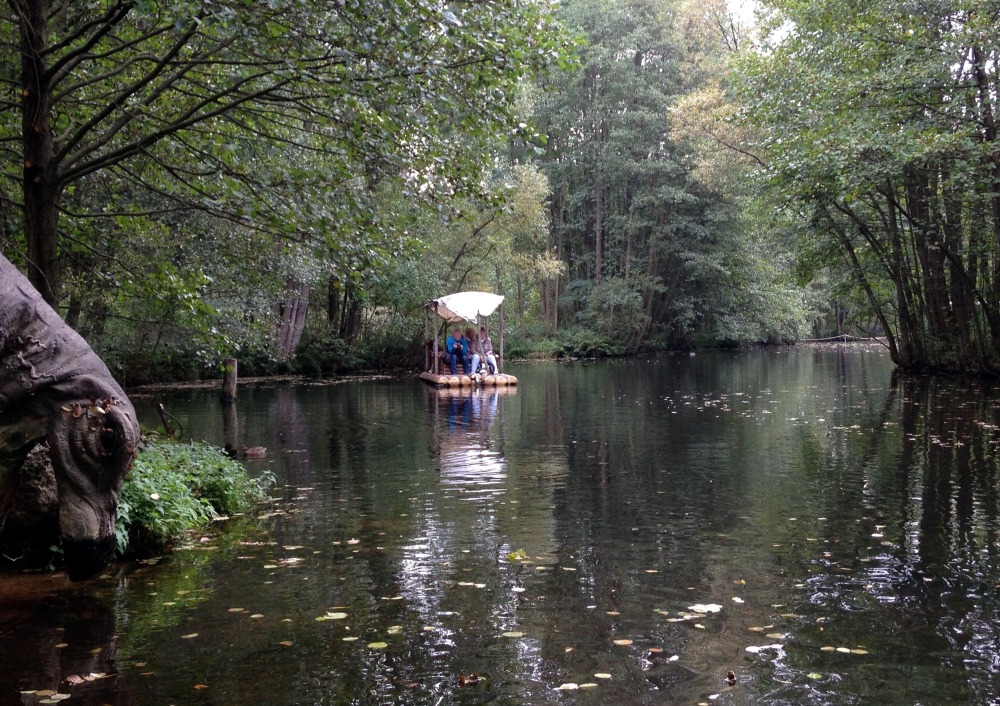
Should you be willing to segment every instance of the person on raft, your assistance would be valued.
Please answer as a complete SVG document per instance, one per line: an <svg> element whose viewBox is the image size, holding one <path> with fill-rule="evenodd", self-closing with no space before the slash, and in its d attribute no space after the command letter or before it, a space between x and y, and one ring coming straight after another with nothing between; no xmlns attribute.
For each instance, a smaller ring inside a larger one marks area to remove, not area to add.
<svg viewBox="0 0 1000 706"><path fill-rule="evenodd" d="M487 331L486 326L481 326L478 341L480 349L490 369L491 374L496 375L498 372L498 366L493 347Z"/></svg>
<svg viewBox="0 0 1000 706"><path fill-rule="evenodd" d="M491 343L488 337L485 333L485 327L481 328L480 335L477 335L475 329L470 327L465 330L466 340L470 342L471 358L471 370L475 373L479 371L480 362L485 362L488 366L490 374L496 374L497 366ZM485 341L482 339L485 335Z"/></svg>
<svg viewBox="0 0 1000 706"><path fill-rule="evenodd" d="M456 326L446 340L446 357L450 366L450 371L452 375L457 375L457 365L460 360L465 374L470 374L470 369L468 351L469 344L465 338L463 338L461 330Z"/></svg>

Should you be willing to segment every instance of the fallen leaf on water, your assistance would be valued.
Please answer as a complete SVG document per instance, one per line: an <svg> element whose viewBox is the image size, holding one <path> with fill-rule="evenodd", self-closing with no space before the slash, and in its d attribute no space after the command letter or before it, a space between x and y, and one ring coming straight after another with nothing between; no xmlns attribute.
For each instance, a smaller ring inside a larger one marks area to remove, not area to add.
<svg viewBox="0 0 1000 706"><path fill-rule="evenodd" d="M521 587L514 587L510 590L512 590L512 592L518 593L525 592L527 588Z"/></svg>
<svg viewBox="0 0 1000 706"><path fill-rule="evenodd" d="M380 641L373 642L367 643L367 647L373 649L384 649L388 647L388 643Z"/></svg>
<svg viewBox="0 0 1000 706"><path fill-rule="evenodd" d="M851 649L844 647L838 647L837 646L836 651L840 653L850 653Z"/></svg>
<svg viewBox="0 0 1000 706"><path fill-rule="evenodd" d="M821 674L816 672L812 672L805 675L810 679L817 680L822 678Z"/></svg>
<svg viewBox="0 0 1000 706"><path fill-rule="evenodd" d="M619 616L621 612L615 611L606 611L606 614L610 616Z"/></svg>
<svg viewBox="0 0 1000 706"><path fill-rule="evenodd" d="M859 648L849 650L851 654L862 655L866 655L870 653L867 650Z"/></svg>
<svg viewBox="0 0 1000 706"><path fill-rule="evenodd" d="M360 543L360 540L353 538L347 541L348 546L349 545L356 545Z"/></svg>
<svg viewBox="0 0 1000 706"><path fill-rule="evenodd" d="M743 604L745 602L743 598L737 597L732 597L732 601L735 603L739 604Z"/></svg>
<svg viewBox="0 0 1000 706"><path fill-rule="evenodd" d="M243 612L246 610L244 608L240 608L234 607L235 608L230 608L229 607L228 612L233 613L238 613Z"/></svg>
<svg viewBox="0 0 1000 706"><path fill-rule="evenodd" d="M68 643L63 642L65 643L59 643L53 646L57 649L61 649L65 648L69 646Z"/></svg>
<svg viewBox="0 0 1000 706"><path fill-rule="evenodd" d="M714 613L722 611L722 606L718 604L696 604L688 607L688 610L698 613Z"/></svg>
<svg viewBox="0 0 1000 706"><path fill-rule="evenodd" d="M836 651L836 647L832 646L822 646L819 650L826 652L831 652Z"/></svg>
<svg viewBox="0 0 1000 706"><path fill-rule="evenodd" d="M186 634L181 636L182 639L190 639L198 636L198 633L189 633L191 634Z"/></svg>
<svg viewBox="0 0 1000 706"><path fill-rule="evenodd" d="M45 690L41 690L34 692L36 696L41 697L49 697L57 693L57 690L47 689Z"/></svg>
<svg viewBox="0 0 1000 706"><path fill-rule="evenodd" d="M787 635L783 633L769 633L764 636L769 639L773 639L777 640L784 639Z"/></svg>
<svg viewBox="0 0 1000 706"><path fill-rule="evenodd" d="M518 631L510 631L502 633L503 637L513 638L517 638L522 637L525 633Z"/></svg>
<svg viewBox="0 0 1000 706"><path fill-rule="evenodd" d="M349 642L357 641L359 638L355 636L347 636L342 638L342 641Z"/></svg>
<svg viewBox="0 0 1000 706"><path fill-rule="evenodd" d="M285 641L281 641L277 644L287 647L292 646L294 643L292 641L286 640Z"/></svg>
<svg viewBox="0 0 1000 706"><path fill-rule="evenodd" d="M262 614L257 613L249 616L252 619L259 619L264 617L264 615Z"/></svg>
<svg viewBox="0 0 1000 706"><path fill-rule="evenodd" d="M565 683L555 688L558 690L575 690L579 689L579 685L575 683L569 682L571 683Z"/></svg>
<svg viewBox="0 0 1000 706"><path fill-rule="evenodd" d="M74 674L75 675L70 675L64 679L68 684L73 686L81 684L85 682L84 678Z"/></svg>
<svg viewBox="0 0 1000 706"><path fill-rule="evenodd" d="M627 646L633 644L633 641L630 639L617 639L613 641L613 644L620 646Z"/></svg>
<svg viewBox="0 0 1000 706"><path fill-rule="evenodd" d="M203 690L209 688L208 685L202 684L196 684L195 686L194 684L194 689L199 690Z"/></svg>
<svg viewBox="0 0 1000 706"><path fill-rule="evenodd" d="M593 676L598 679L611 679L612 675L609 673L595 673Z"/></svg>

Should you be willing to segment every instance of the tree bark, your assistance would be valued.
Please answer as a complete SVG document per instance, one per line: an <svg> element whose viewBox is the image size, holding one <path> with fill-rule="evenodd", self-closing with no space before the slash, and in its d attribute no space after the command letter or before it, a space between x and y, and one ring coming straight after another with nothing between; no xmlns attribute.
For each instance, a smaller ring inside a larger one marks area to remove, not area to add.
<svg viewBox="0 0 1000 706"><path fill-rule="evenodd" d="M22 94L22 136L24 156L22 189L24 198L25 236L27 247L29 280L48 304L55 307L60 289L60 275L58 263L58 203L62 188L59 182L51 124L51 93L45 55L48 44L48 30L49 0L13 3L15 12L21 14L20 35Z"/></svg>

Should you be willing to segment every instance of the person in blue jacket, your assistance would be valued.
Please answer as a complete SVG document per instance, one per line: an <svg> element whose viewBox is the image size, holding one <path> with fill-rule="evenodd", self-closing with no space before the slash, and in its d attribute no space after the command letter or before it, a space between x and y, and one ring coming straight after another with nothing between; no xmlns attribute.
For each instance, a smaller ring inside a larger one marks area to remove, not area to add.
<svg viewBox="0 0 1000 706"><path fill-rule="evenodd" d="M464 373L468 374L469 370L469 361L467 353L468 345L463 337L460 329L457 326L448 337L445 344L446 350L446 357L449 362L451 374L456 376L457 372L457 363L461 361Z"/></svg>

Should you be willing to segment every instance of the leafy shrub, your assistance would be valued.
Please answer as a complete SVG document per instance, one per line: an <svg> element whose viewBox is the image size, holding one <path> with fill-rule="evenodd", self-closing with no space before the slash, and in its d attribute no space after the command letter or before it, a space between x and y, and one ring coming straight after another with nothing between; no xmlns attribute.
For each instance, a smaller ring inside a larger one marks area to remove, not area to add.
<svg viewBox="0 0 1000 706"><path fill-rule="evenodd" d="M265 490L273 481L273 475L267 473L256 479L251 478L244 467L224 454L220 449L204 442L181 443L145 437L131 470L122 487L116 519L116 550L119 555L147 555L161 551L173 543L187 531L205 525L218 515L242 511L265 497Z"/></svg>

